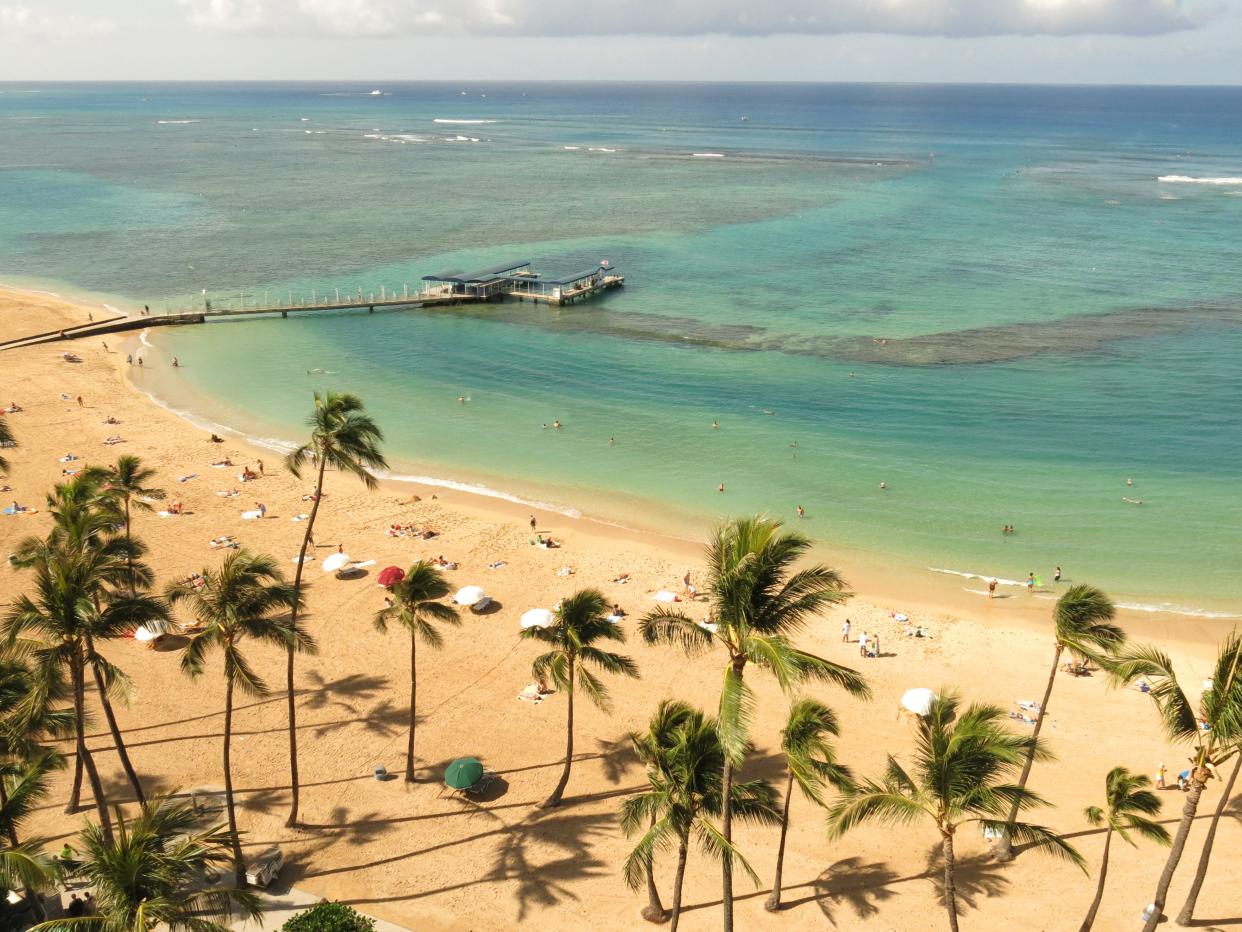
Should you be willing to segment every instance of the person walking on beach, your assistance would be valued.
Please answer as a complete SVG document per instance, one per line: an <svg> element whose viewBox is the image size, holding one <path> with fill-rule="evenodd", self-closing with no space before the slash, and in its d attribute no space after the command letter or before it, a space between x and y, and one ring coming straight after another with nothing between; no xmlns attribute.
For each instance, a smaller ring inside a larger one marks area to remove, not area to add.
<svg viewBox="0 0 1242 932"><path fill-rule="evenodd" d="M1062 578L1062 569L1059 565L1055 567L1054 577L1054 581L1059 582Z"/></svg>
<svg viewBox="0 0 1242 932"><path fill-rule="evenodd" d="M529 522L532 533L537 530L537 521L535 516L531 513L529 520Z"/></svg>
<svg viewBox="0 0 1242 932"><path fill-rule="evenodd" d="M842 642L845 643L850 641L850 634L851 622L849 618L846 618L842 625Z"/></svg>
<svg viewBox="0 0 1242 932"><path fill-rule="evenodd" d="M992 578L989 582L988 587L988 595L989 599L994 598L994 595L997 588L998 582L996 578Z"/></svg>
<svg viewBox="0 0 1242 932"><path fill-rule="evenodd" d="M260 476L264 475L264 465L262 459L257 459L257 463L258 469Z"/></svg>
<svg viewBox="0 0 1242 932"><path fill-rule="evenodd" d="M878 633L873 636L872 645L873 655L876 659L880 659L880 639Z"/></svg>
<svg viewBox="0 0 1242 932"><path fill-rule="evenodd" d="M868 636L866 631L863 631L858 638L858 643L861 657L865 658L867 654L867 648Z"/></svg>
<svg viewBox="0 0 1242 932"><path fill-rule="evenodd" d="M1033 592L1036 584L1035 576L1034 576L1033 572L1028 573L1028 578L1025 584L1028 592Z"/></svg>
<svg viewBox="0 0 1242 932"><path fill-rule="evenodd" d="M83 397L79 394L76 398L77 403L79 408L84 407Z"/></svg>
<svg viewBox="0 0 1242 932"><path fill-rule="evenodd" d="M1166 788L1167 771L1165 763L1161 762L1155 776L1154 784L1156 790L1162 790Z"/></svg>
<svg viewBox="0 0 1242 932"><path fill-rule="evenodd" d="M264 503L260 502L256 502L255 504L257 511L258 509L260 519L266 518L266 507Z"/></svg>

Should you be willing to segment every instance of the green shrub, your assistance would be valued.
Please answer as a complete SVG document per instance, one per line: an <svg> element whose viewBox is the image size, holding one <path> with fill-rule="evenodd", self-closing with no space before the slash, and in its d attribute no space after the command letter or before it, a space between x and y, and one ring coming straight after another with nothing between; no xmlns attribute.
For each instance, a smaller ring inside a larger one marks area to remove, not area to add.
<svg viewBox="0 0 1242 932"><path fill-rule="evenodd" d="M374 920L359 913L346 905L332 902L323 902L289 919L282 927L282 932L373 932Z"/></svg>

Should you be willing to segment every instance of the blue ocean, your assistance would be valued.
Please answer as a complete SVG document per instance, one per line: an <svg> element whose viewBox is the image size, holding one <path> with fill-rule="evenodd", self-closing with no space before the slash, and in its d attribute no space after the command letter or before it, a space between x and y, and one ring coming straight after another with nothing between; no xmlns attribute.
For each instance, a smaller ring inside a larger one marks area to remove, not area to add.
<svg viewBox="0 0 1242 932"><path fill-rule="evenodd" d="M929 569L1023 580L1029 572L1095 582L1128 604L1230 614L1242 604L1242 88L840 85L488 84L0 84L0 280L155 310L418 287L426 273L528 260L549 277L607 261L626 277L625 287L593 302L560 307L524 304L238 320L155 332L140 385L170 406L272 441L297 439L315 388L357 391L383 424L395 473L491 490L628 525L695 534L718 515L765 511L786 517L833 550L920 573Z"/></svg>

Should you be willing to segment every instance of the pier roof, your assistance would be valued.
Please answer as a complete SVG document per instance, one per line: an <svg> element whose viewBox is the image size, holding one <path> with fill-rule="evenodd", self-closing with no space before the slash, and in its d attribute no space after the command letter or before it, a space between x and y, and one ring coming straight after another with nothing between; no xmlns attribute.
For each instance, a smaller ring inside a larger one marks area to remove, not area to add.
<svg viewBox="0 0 1242 932"><path fill-rule="evenodd" d="M527 268L532 264L529 260L519 260L467 273L454 271L425 276L421 280L451 282L463 284L490 281Z"/></svg>
<svg viewBox="0 0 1242 932"><path fill-rule="evenodd" d="M542 284L562 286L575 283L602 273L610 273L614 271L614 267L610 265L606 267L598 265L573 275L554 279L541 279Z"/></svg>

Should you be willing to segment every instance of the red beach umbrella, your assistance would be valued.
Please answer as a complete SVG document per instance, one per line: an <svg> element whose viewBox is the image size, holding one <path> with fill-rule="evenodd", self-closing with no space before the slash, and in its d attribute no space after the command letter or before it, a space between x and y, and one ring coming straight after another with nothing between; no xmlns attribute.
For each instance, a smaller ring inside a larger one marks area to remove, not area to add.
<svg viewBox="0 0 1242 932"><path fill-rule="evenodd" d="M381 571L378 575L377 580L380 585L389 588L402 580L406 574L400 567L394 566L388 566Z"/></svg>

